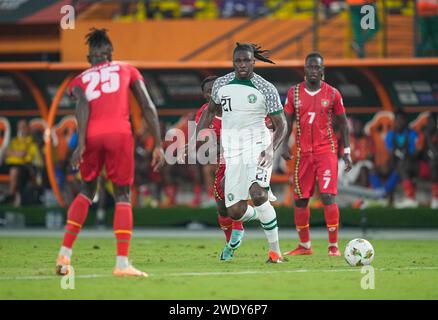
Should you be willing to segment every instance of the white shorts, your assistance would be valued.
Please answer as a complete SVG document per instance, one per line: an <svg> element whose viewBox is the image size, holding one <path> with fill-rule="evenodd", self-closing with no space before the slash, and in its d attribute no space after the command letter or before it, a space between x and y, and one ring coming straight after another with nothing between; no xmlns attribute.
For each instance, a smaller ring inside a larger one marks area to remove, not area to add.
<svg viewBox="0 0 438 320"><path fill-rule="evenodd" d="M225 181L225 188L224 192L225 196L225 204L227 208L242 200L249 200L250 198L249 190L253 183L258 183L263 188L269 188L269 201L276 201L277 199L273 194L270 185L270 181L272 173L272 166L266 168L260 167L255 164L248 164L243 161L237 161L233 159L235 161L230 161L226 160Z"/></svg>

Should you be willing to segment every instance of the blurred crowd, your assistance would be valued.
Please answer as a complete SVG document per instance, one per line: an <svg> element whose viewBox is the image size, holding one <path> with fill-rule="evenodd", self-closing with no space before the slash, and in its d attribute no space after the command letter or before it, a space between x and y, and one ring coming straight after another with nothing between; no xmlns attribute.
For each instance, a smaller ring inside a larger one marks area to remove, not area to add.
<svg viewBox="0 0 438 320"><path fill-rule="evenodd" d="M137 21L184 18L207 19L242 17L255 18L261 16L268 16L280 19L290 19L302 16L312 17L315 1L311 0L171 0L139 0L121 2L118 10L114 14L114 19L121 21ZM403 14L413 16L416 11L417 30L418 38L416 46L416 56L438 56L438 0L417 0L415 8L415 2L410 0L391 0L385 1L385 7L382 6L383 2L376 0L320 0L319 15L324 19L329 19L343 11L349 12L352 35L351 47L358 58L365 58L365 46L381 29L382 14L383 10L390 14ZM364 5L372 6L374 10L374 19L371 27L364 28L362 23L365 12L369 14L369 10L362 12Z"/></svg>
<svg viewBox="0 0 438 320"><path fill-rule="evenodd" d="M345 175L343 162L339 161L339 183L340 189L347 193L353 191L357 196L357 202L352 206L363 207L370 205L385 206L392 205L396 208L417 208L420 204L417 195L418 187L423 186L422 190L427 192L426 198L431 200L426 202L434 209L438 209L438 113L422 113L415 119L409 122L408 114L401 109L393 113L383 112L377 115L366 125L358 118L350 118L351 132L350 142L354 166L351 172ZM375 191L369 201L365 200L370 194L366 188ZM352 188L350 186L356 186L364 188ZM396 196L397 187L400 195Z"/></svg>
<svg viewBox="0 0 438 320"><path fill-rule="evenodd" d="M136 20L157 19L190 18L209 19L239 17L255 17L268 14L271 16L279 18L293 18L303 13L308 15L313 13L315 5L315 0L128 0L121 1L118 9L114 14L114 19ZM375 4L380 1L374 0L319 0L321 14L327 18L351 6L358 5ZM389 13L402 14L413 14L414 2L410 0L386 0L386 9ZM419 0L419 6L417 10L421 11L424 7L423 1L429 2L427 10L431 11L430 4L433 0Z"/></svg>
<svg viewBox="0 0 438 320"><path fill-rule="evenodd" d="M361 207L373 205L385 206L392 205L397 208L406 208L417 207L421 204L429 205L433 208L438 208L438 113L423 113L410 122L406 113L402 111L391 113L382 111L366 124L358 117L349 117L351 135L350 141L354 166L350 173L344 174L342 161L339 162L339 194L353 193L355 201L350 204L354 207ZM133 188L133 201L136 206L167 207L179 204L183 204L195 207L206 207L215 206L213 184L215 165L167 163L159 173L151 171L151 155L154 141L144 125L135 135L135 180ZM15 205L44 203L48 206L57 204L48 180L45 165L44 127L29 123L25 120L17 121L16 136L12 138L4 151L0 169L0 175L8 176L8 189L2 194L1 202ZM77 134L73 132L66 141L64 156L54 151L55 174L56 180L67 203L79 192L80 176L78 172L74 172L69 164L71 156L77 144ZM103 221L106 209L112 205L112 185L106 179L103 171L99 184L99 190L94 200L98 215L98 220ZM187 142L189 121L194 121L195 113L190 113L180 118L176 124L161 122L161 131L164 139L169 130L179 129L183 133ZM274 166L274 174L289 175L293 167L293 161L286 163L277 154ZM182 142L175 147L175 139L164 143L164 149L171 147L174 153L183 147ZM419 201L417 195L418 185L426 194L427 201ZM343 146L339 146L339 150L343 150Z"/></svg>
<svg viewBox="0 0 438 320"><path fill-rule="evenodd" d="M114 20L127 22L138 21L170 19L213 19L243 17L256 18L262 16L266 16L277 19L313 18L315 11L315 0L310 0L127 0L114 2L116 6L110 10ZM416 27L415 48L416 56L438 56L438 0L384 0L319 0L319 7L318 14L321 21L326 21L343 12L348 12L348 19L350 23L351 37L351 49L357 57L362 58L366 56L366 44L373 40L382 28L384 20L388 26L387 18L383 18L383 13L415 17ZM366 10L362 11L365 5L368 6Z"/></svg>
<svg viewBox="0 0 438 320"><path fill-rule="evenodd" d="M119 9L114 15L114 19L129 20L163 19L182 18L212 19L219 18L246 17L255 17L268 14L278 17L285 18L291 18L303 12L312 13L314 6L313 0L219 0L139 0L137 1L126 1L121 3ZM324 14L329 14L340 11L345 4L345 0L321 0L321 8Z"/></svg>

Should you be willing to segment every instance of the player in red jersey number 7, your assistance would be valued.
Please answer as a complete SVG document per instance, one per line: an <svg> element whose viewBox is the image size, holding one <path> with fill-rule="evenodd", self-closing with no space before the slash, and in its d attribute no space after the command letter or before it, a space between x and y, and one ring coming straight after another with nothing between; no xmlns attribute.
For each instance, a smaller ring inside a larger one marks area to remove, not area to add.
<svg viewBox="0 0 438 320"><path fill-rule="evenodd" d="M328 255L333 256L340 256L337 242L339 222L339 209L335 201L335 197L337 193L338 161L337 156L337 143L333 128L333 117L336 117L344 144L343 158L347 172L351 170L352 164L350 153L349 135L346 116L341 96L338 90L323 81L324 72L323 57L318 53L311 53L306 57L304 70L305 74L305 81L292 87L288 92L285 108L284 107L288 124L288 132L287 137L289 137L292 129L292 120L295 116L297 127L295 140L297 149L293 179L294 185L295 210L294 215L296 227L301 242L296 249L285 253L285 255L299 255L312 254L309 229L309 220L310 214L309 199L313 194L316 179L324 207L324 212L329 238ZM292 158L285 138L282 155L287 160Z"/></svg>
<svg viewBox="0 0 438 320"><path fill-rule="evenodd" d="M147 274L136 269L128 262L128 255L133 226L132 210L130 200L130 188L133 182L134 172L133 138L129 118L129 88L132 90L142 110L143 116L154 137L154 144L152 165L155 172L164 164L164 153L162 148L157 114L156 109L146 89L142 75L137 69L128 64L112 61L112 44L104 29L93 29L86 37L89 48L88 60L92 66L74 79L70 84L69 91L76 101L76 116L78 127L78 145L72 157L72 165L79 168L83 180L80 192L69 206L64 238L56 263L56 274L64 275L69 273L71 269L71 258L73 245L86 219L88 211L96 192L97 180L104 165L108 176L114 186L115 207L114 230L117 242L117 252L116 265L113 276L147 276Z"/></svg>

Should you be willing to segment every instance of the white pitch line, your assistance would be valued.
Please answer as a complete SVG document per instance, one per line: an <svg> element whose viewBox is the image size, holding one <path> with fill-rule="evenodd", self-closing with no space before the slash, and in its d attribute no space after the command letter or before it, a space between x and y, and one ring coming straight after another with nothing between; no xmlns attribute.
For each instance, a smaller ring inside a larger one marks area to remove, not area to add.
<svg viewBox="0 0 438 320"><path fill-rule="evenodd" d="M45 280L58 279L62 279L62 276L58 276L54 275L52 276L46 275L48 276L26 276L6 277L0 277L0 281L13 280ZM78 275L74 277L77 278L85 278L83 279L92 278L96 278L109 277L112 275L102 274L91 274L89 275Z"/></svg>
<svg viewBox="0 0 438 320"><path fill-rule="evenodd" d="M341 272L355 272L360 271L361 267L355 268L354 267L347 269L317 269L311 270L307 269L285 270L279 270L273 271L265 270L263 271L259 270L255 270L231 272L221 272L189 273L173 273L167 274L164 276L196 276L233 275L241 275L264 274L289 273L315 273L322 272L320 273ZM384 268L375 268L375 271L403 271L426 270L438 270L438 267L408 267L404 268L390 268L392 269Z"/></svg>
<svg viewBox="0 0 438 320"><path fill-rule="evenodd" d="M194 272L180 273L158 274L149 274L149 277L168 277L203 276L224 276L245 275L268 274L295 273L327 273L350 272L356 272L360 271L360 267L355 268L354 267L346 269L316 269L312 270L308 269L284 270L253 270L229 272ZM61 279L61 276L19 276L17 277L0 277L0 281L15 280L42 280ZM375 268L375 271L411 271L434 270L438 270L438 266L436 267L416 267L394 268ZM102 278L113 276L110 274L91 274L89 275L78 275L74 277L77 279Z"/></svg>

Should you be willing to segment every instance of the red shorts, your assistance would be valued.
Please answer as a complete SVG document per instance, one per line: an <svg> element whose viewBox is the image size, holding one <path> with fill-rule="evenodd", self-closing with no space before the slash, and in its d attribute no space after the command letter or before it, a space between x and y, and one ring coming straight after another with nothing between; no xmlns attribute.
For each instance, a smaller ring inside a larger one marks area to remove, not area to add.
<svg viewBox="0 0 438 320"><path fill-rule="evenodd" d="M315 179L319 180L318 181L319 192L322 193L337 194L338 159L336 154L331 152L317 155L311 154L307 154L301 155L300 159L296 161L293 180L294 182L294 199L305 199L309 198L313 195L315 184Z"/></svg>
<svg viewBox="0 0 438 320"><path fill-rule="evenodd" d="M83 157L83 161L80 165L80 172L83 180L89 182L95 179L100 175L103 165L105 166L107 178L117 185L125 186L133 184L134 174L134 141L132 135L128 134L104 134L88 138L86 142L86 148Z"/></svg>
<svg viewBox="0 0 438 320"><path fill-rule="evenodd" d="M226 167L224 163L220 163L217 167L215 175L214 186L214 192L216 201L220 201L225 199L224 192L223 181L225 174L225 169Z"/></svg>

